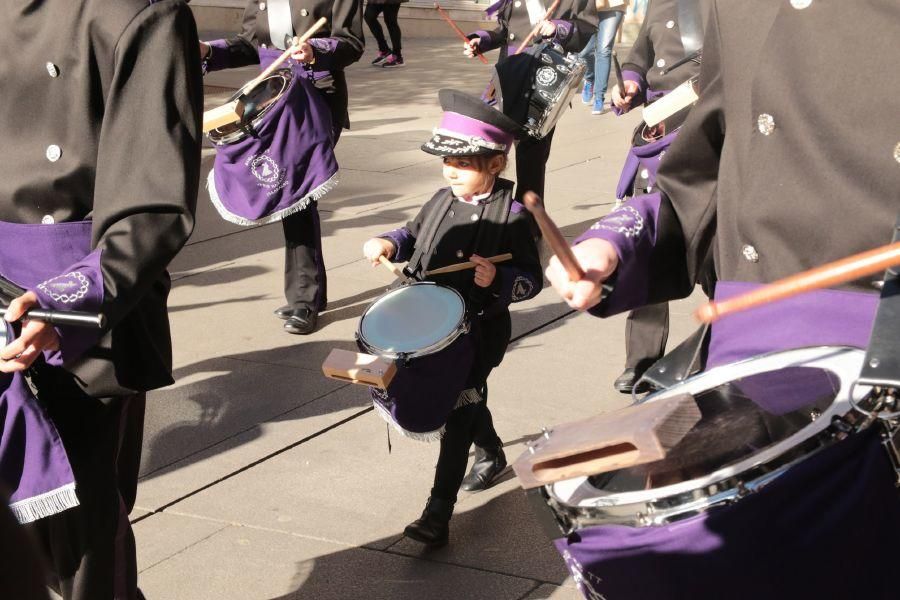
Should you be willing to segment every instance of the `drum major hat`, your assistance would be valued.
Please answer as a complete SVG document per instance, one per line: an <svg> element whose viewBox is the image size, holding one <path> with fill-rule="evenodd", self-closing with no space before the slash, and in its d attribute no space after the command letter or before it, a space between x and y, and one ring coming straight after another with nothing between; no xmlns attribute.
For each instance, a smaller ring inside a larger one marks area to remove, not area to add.
<svg viewBox="0 0 900 600"><path fill-rule="evenodd" d="M444 89L439 91L439 98L443 113L439 126L434 129L432 137L421 147L423 151L439 156L471 156L499 152L508 153L520 131L520 127L511 119L499 111L484 103L480 98L453 89Z"/></svg>

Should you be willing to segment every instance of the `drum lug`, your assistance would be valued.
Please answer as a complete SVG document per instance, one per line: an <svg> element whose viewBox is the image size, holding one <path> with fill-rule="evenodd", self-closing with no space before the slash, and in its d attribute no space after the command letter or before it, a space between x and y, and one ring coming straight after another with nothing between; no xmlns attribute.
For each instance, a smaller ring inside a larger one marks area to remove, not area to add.
<svg viewBox="0 0 900 600"><path fill-rule="evenodd" d="M882 422L881 442L885 449L895 473L895 486L900 488L900 450L897 445L896 438L900 428L885 421Z"/></svg>

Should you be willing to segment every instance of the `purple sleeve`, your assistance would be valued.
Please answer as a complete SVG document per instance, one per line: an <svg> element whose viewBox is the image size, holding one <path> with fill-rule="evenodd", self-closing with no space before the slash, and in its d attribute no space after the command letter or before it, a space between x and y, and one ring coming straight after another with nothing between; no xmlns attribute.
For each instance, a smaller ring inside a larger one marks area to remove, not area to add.
<svg viewBox="0 0 900 600"><path fill-rule="evenodd" d="M45 309L64 311L82 311L96 313L100 311L104 298L104 286L100 263L101 250L96 250L80 261L72 265L63 273L37 284L32 290L37 296L40 306ZM60 366L71 363L96 343L104 332L99 329L65 326L54 326L61 342L57 351L45 351L44 356L47 363L53 366Z"/></svg>
<svg viewBox="0 0 900 600"><path fill-rule="evenodd" d="M331 71L339 67L336 63L335 56L338 46L338 40L334 38L314 38L307 41L313 47L316 59L314 69L317 71Z"/></svg>
<svg viewBox="0 0 900 600"><path fill-rule="evenodd" d="M605 300L590 311L594 315L604 317L612 315L645 305L648 299L648 284L649 263L656 241L657 218L661 199L659 192L634 197L602 218L575 241L575 245L589 239L604 239L613 245L619 257L619 264L616 271L616 281L614 289Z"/></svg>
<svg viewBox="0 0 900 600"><path fill-rule="evenodd" d="M210 52L203 62L204 73L243 66L260 61L255 47L241 38L235 38L231 40L220 39L204 42L210 46Z"/></svg>
<svg viewBox="0 0 900 600"><path fill-rule="evenodd" d="M492 291L495 295L498 301L505 305L530 299L537 295L542 289L543 280L537 280L535 274L523 269L505 265L497 265L497 274Z"/></svg>
<svg viewBox="0 0 900 600"><path fill-rule="evenodd" d="M647 82L641 73L631 70L623 70L622 77L624 81L633 81L638 84L638 91L632 101L630 110L645 103L646 99ZM614 107L613 108L613 112L618 116L626 112Z"/></svg>
<svg viewBox="0 0 900 600"><path fill-rule="evenodd" d="M497 46L495 39L491 32L484 30L478 30L466 36L470 39L479 39L479 50L483 53L495 49Z"/></svg>
<svg viewBox="0 0 900 600"><path fill-rule="evenodd" d="M416 239L412 234L409 229L405 227L401 227L379 235L378 237L389 241L394 244L396 251L392 258L392 262L407 262L412 255Z"/></svg>

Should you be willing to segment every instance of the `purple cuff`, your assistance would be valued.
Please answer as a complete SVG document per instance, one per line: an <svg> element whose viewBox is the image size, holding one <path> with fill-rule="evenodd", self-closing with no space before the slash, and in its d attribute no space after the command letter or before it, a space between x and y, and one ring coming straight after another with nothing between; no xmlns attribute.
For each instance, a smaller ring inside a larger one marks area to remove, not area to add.
<svg viewBox="0 0 900 600"><path fill-rule="evenodd" d="M334 38L314 38L307 41L314 50L315 58L314 71L331 71L335 68L333 55L336 51L338 44L338 40Z"/></svg>
<svg viewBox="0 0 900 600"><path fill-rule="evenodd" d="M631 146L616 189L616 198L621 199L632 194L635 179L638 173L643 170L647 171L648 186L655 186L657 172L664 152L671 144L678 135L678 129L653 142L640 146Z"/></svg>
<svg viewBox="0 0 900 600"><path fill-rule="evenodd" d="M490 33L484 30L478 30L468 36L469 39L476 38L480 40L479 45L479 50L483 53L494 49L493 39Z"/></svg>
<svg viewBox="0 0 900 600"><path fill-rule="evenodd" d="M552 22L556 27L553 37L554 42L564 45L569 41L573 31L573 26L571 22L564 20L552 20Z"/></svg>
<svg viewBox="0 0 900 600"><path fill-rule="evenodd" d="M415 240L410 231L404 227L401 227L376 236L388 240L393 243L396 249L395 255L391 258L392 262L404 262L408 261L412 254Z"/></svg>
<svg viewBox="0 0 900 600"><path fill-rule="evenodd" d="M659 192L630 199L601 219L575 241L575 245L589 239L604 239L613 245L619 258L615 288L606 299L590 311L595 316L607 317L646 304L648 281L647 276L649 259L656 241L656 224L661 198Z"/></svg>
<svg viewBox="0 0 900 600"><path fill-rule="evenodd" d="M229 56L227 40L223 39L218 39L206 42L210 47L210 52L208 56L204 61L204 72L210 72L229 68L230 66L228 59Z"/></svg>
<svg viewBox="0 0 900 600"><path fill-rule="evenodd" d="M496 292L498 296L497 301L505 305L530 299L537 295L540 291L542 286L542 282L537 282L526 272L515 267L503 265L497 265L497 276L498 284Z"/></svg>
<svg viewBox="0 0 900 600"><path fill-rule="evenodd" d="M100 264L101 250L96 250L81 260L67 268L64 273L48 279L36 285L32 290L37 296L40 306L45 309L65 311L82 311L96 313L100 311L104 297L104 285ZM60 348L55 351L45 351L44 356L47 363L53 366L61 366L75 360L96 343L103 334L103 330L66 326L55 326L60 342Z"/></svg>

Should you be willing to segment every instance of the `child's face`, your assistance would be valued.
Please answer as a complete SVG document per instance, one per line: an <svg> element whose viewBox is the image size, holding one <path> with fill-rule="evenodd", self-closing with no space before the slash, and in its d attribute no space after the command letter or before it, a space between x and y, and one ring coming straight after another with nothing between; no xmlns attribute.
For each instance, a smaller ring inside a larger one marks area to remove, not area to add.
<svg viewBox="0 0 900 600"><path fill-rule="evenodd" d="M471 157L462 156L458 157L445 156L443 160L443 176L450 186L453 193L456 197L469 197L489 192L493 186L495 175L490 169L490 165L484 170L479 170L479 164Z"/></svg>

